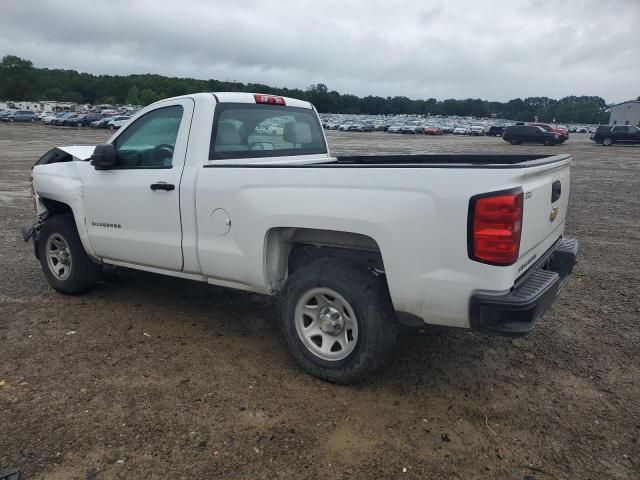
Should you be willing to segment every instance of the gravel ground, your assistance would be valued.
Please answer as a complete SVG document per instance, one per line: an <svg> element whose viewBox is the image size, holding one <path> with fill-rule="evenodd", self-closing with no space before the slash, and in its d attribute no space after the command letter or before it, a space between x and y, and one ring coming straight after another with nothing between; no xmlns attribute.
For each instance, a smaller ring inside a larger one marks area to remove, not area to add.
<svg viewBox="0 0 640 480"><path fill-rule="evenodd" d="M19 238L18 228L33 218L28 169L39 156L55 145L97 143L107 138L108 132L0 123L0 347L0 469L19 468L24 478L49 479L167 478L186 479L216 478L347 479L396 478L569 479L640 478L640 374L638 320L640 313L640 147L597 147L585 135L574 135L565 145L554 147L510 147L499 138L433 137L328 132L330 145L336 154L433 152L452 153L566 152L574 154L572 197L566 232L581 240L580 263L556 303L529 337L513 340L442 328L427 328L421 335L403 335L397 354L387 366L359 386L343 387L325 383L301 372L288 355L278 335L275 304L271 298L161 276L125 270L110 271L96 289L83 296L65 297L48 288L31 248Z"/></svg>

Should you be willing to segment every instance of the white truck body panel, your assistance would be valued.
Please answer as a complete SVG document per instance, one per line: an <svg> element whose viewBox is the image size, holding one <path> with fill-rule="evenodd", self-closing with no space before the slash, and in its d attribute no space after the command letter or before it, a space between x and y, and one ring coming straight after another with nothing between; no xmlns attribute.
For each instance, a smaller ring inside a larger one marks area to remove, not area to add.
<svg viewBox="0 0 640 480"><path fill-rule="evenodd" d="M273 293L279 286L267 272L267 238L275 229L302 228L366 235L379 247L394 308L422 318L427 323L469 328L469 299L476 291L498 295L509 292L517 278L561 237L568 205L570 156L562 155L516 165L485 165L486 169L471 165L366 165L339 164L329 153L298 156L208 160L214 113L219 102L255 104L254 95L243 93L194 94L163 101L145 108L108 141L113 142L142 116L162 106L179 105L184 108L171 169L96 170L88 161L93 147L62 147L79 161L34 166L34 188L39 198L47 198L68 204L72 208L84 247L91 256L104 262L264 293ZM524 194L524 215L519 260L511 266L493 266L470 260L467 254L467 219L470 199L473 195L522 187ZM550 221L551 182L561 180L563 193L556 205L558 217ZM151 191L148 185L157 182L176 184L176 192ZM286 98L287 106L312 109L310 103Z"/></svg>

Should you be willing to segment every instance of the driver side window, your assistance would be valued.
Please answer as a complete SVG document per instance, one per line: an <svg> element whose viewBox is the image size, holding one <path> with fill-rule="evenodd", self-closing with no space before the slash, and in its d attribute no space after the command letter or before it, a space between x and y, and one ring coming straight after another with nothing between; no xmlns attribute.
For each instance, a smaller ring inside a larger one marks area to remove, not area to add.
<svg viewBox="0 0 640 480"><path fill-rule="evenodd" d="M117 168L171 168L173 163L173 156L178 132L183 114L183 106L176 105L157 109L146 114L136 120L115 140L116 162Z"/></svg>

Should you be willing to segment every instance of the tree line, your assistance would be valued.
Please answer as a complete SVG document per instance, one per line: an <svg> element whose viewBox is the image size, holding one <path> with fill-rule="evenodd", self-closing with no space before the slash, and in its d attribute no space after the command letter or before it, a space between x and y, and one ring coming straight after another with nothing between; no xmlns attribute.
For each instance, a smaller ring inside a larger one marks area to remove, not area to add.
<svg viewBox="0 0 640 480"><path fill-rule="evenodd" d="M0 62L0 100L52 100L96 104L122 104L145 105L163 98L204 91L233 91L266 93L304 99L313 103L320 112L351 114L389 114L450 115L488 117L492 115L513 120L570 123L600 123L608 119L605 100L597 96L568 96L558 100L545 97L518 98L503 102L490 101L479 99L413 99L403 96L388 97L372 96L360 97L331 90L324 84L311 85L306 89L279 88L261 84L169 77L154 74L112 75L96 75L72 70L36 68L31 61L7 54Z"/></svg>

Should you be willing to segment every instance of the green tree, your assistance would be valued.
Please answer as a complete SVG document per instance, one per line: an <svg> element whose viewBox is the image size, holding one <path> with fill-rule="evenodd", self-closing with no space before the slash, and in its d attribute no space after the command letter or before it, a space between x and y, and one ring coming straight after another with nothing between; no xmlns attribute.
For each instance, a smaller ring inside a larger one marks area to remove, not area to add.
<svg viewBox="0 0 640 480"><path fill-rule="evenodd" d="M48 100L58 100L62 97L63 93L62 89L61 89L57 87L52 87L54 88L49 88L45 90L45 98Z"/></svg>
<svg viewBox="0 0 640 480"><path fill-rule="evenodd" d="M139 95L139 91L137 87L134 85L129 90L126 98L125 103L133 105L139 105L140 103Z"/></svg>
<svg viewBox="0 0 640 480"><path fill-rule="evenodd" d="M103 96L98 98L97 98L94 103L100 105L113 105L117 103L116 97L112 96Z"/></svg>
<svg viewBox="0 0 640 480"><path fill-rule="evenodd" d="M155 91L149 88L146 88L141 91L139 97L141 106L142 105L148 105L158 100L159 98Z"/></svg>
<svg viewBox="0 0 640 480"><path fill-rule="evenodd" d="M32 62L13 55L5 55L0 62L0 98L16 100L23 100L34 99L38 96L38 83L36 80L36 70L33 66Z"/></svg>
<svg viewBox="0 0 640 480"><path fill-rule="evenodd" d="M83 103L84 99L81 93L72 91L68 91L61 96L60 100L67 102Z"/></svg>
<svg viewBox="0 0 640 480"><path fill-rule="evenodd" d="M95 75L71 70L35 68L31 61L12 55L6 55L0 62L0 99L11 100L40 100L43 96L47 99L110 104L127 103L146 105L163 98L201 91L233 91L266 93L310 100L320 112L382 114L459 115L483 117L490 115L516 120L532 120L537 117L540 121L550 122L554 119L564 123L596 123L606 120L606 101L599 96L568 96L559 100L543 97L516 98L505 102L486 101L481 99L448 99L441 101L434 99L413 99L403 96L390 97L368 96L360 97L331 90L323 83L312 85L305 90L296 88L274 87L259 83L243 83L234 81L202 80L187 78L170 78L152 74L134 75Z"/></svg>

